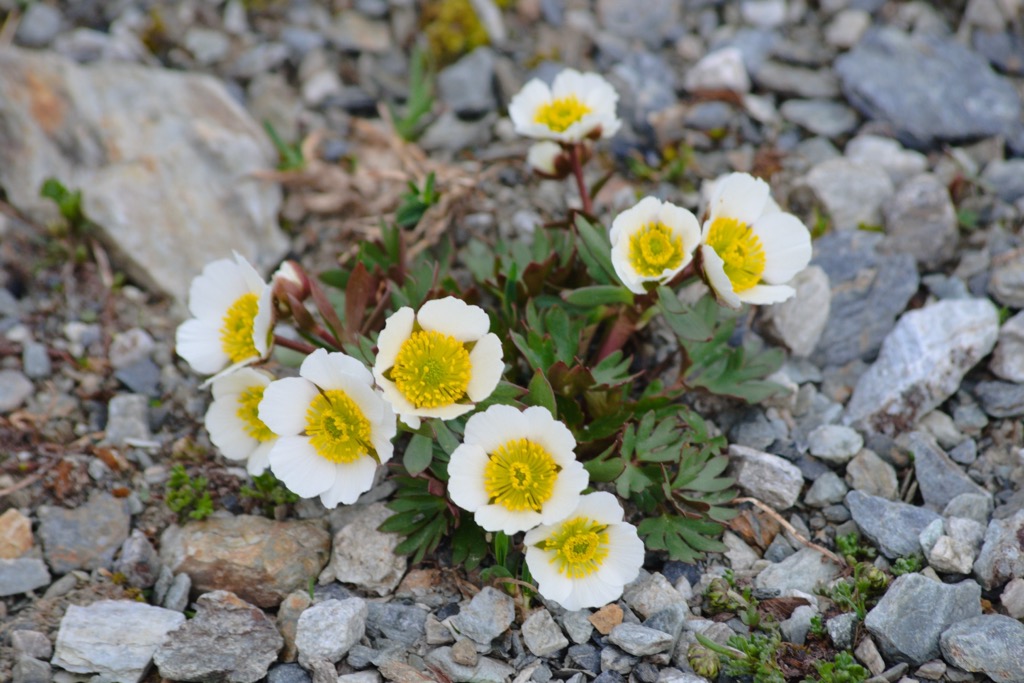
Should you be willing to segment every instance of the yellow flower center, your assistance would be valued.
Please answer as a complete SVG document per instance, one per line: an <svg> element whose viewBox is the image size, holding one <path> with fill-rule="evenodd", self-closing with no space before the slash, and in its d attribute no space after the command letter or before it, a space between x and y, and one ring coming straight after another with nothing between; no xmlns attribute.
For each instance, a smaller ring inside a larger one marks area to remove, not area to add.
<svg viewBox="0 0 1024 683"><path fill-rule="evenodd" d="M573 94L562 98L556 99L542 105L536 111L534 121L547 127L553 131L561 133L580 120L592 111L590 107L584 104Z"/></svg>
<svg viewBox="0 0 1024 683"><path fill-rule="evenodd" d="M253 340L254 321L258 311L258 295L251 292L241 296L229 307L222 320L220 335L222 350L230 359L233 364L259 355L255 347Z"/></svg>
<svg viewBox="0 0 1024 683"><path fill-rule="evenodd" d="M511 511L540 511L542 506L551 496L560 468L549 453L541 446L527 439L518 439L507 442L491 453L484 472L485 486L490 502L502 506Z"/></svg>
<svg viewBox="0 0 1024 683"><path fill-rule="evenodd" d="M258 417L258 407L263 397L264 387L260 385L255 385L247 389L239 395L237 415L243 423L247 434L261 443L277 437Z"/></svg>
<svg viewBox="0 0 1024 683"><path fill-rule="evenodd" d="M720 217L715 219L708 233L706 242L724 262L724 271L731 282L735 292L741 292L749 289L758 284L765 269L765 255L762 243L749 226L733 218Z"/></svg>
<svg viewBox="0 0 1024 683"><path fill-rule="evenodd" d="M421 330L413 333L400 347L390 377L400 392L417 408L434 408L454 404L465 396L471 374L471 365L466 345L451 336L434 331Z"/></svg>
<svg viewBox="0 0 1024 683"><path fill-rule="evenodd" d="M375 453L370 443L370 424L358 406L343 390L328 390L321 393L309 404L306 416L306 433L310 438L310 442L320 456L334 463L350 463L366 455Z"/></svg>
<svg viewBox="0 0 1024 683"><path fill-rule="evenodd" d="M584 517L577 517L561 523L556 531L539 545L541 549L555 552L551 561L562 575L575 579L583 578L598 570L607 556L609 540L606 525Z"/></svg>
<svg viewBox="0 0 1024 683"><path fill-rule="evenodd" d="M674 235L668 227L658 222L648 224L629 237L629 261L635 271L644 277L653 277L661 275L666 269L671 270L678 268L682 263L685 257L681 236Z"/></svg>

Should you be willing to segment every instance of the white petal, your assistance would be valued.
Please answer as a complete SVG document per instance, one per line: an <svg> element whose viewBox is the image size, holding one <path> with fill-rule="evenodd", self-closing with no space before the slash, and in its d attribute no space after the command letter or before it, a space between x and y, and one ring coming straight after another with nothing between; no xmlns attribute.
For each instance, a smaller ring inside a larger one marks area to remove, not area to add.
<svg viewBox="0 0 1024 683"><path fill-rule="evenodd" d="M355 503L361 495L372 487L377 469L377 464L371 457L362 457L351 463L342 463L335 465L337 473L333 486L320 494L321 503L328 509L334 509L339 503L349 505Z"/></svg>
<svg viewBox="0 0 1024 683"><path fill-rule="evenodd" d="M629 238L649 223L657 221L662 207L662 202L654 197L649 196L642 199L634 206L618 214L613 221L609 236L611 242L613 246L621 241L626 243L627 248Z"/></svg>
<svg viewBox="0 0 1024 683"><path fill-rule="evenodd" d="M559 172L556 166L556 161L562 153L562 147L554 142L545 140L533 144L529 149L527 155L527 164L536 171L550 175L555 175Z"/></svg>
<svg viewBox="0 0 1024 683"><path fill-rule="evenodd" d="M310 404L319 394L315 385L303 378L284 378L273 382L266 388L258 411L259 417L269 429L279 436L293 436L302 433L306 427L306 413Z"/></svg>
<svg viewBox="0 0 1024 683"><path fill-rule="evenodd" d="M212 402L205 416L204 421L212 443L216 446L225 457L231 460L246 460L260 443L246 432L244 423L238 416L239 405L234 397L226 397Z"/></svg>
<svg viewBox="0 0 1024 683"><path fill-rule="evenodd" d="M404 414L406 415L399 415L399 419L412 430L418 430L421 425L421 421L419 417L412 415Z"/></svg>
<svg viewBox="0 0 1024 683"><path fill-rule="evenodd" d="M647 280L637 272L633 267L629 259L629 253L628 240L624 239L611 248L611 261L616 274L622 283L627 289L636 294L645 294L646 290L643 283Z"/></svg>
<svg viewBox="0 0 1024 683"><path fill-rule="evenodd" d="M317 454L308 437L294 436L286 436L278 439L271 450L269 456L270 466L275 476L284 483L288 489L303 498L310 498L330 489L334 485L337 473L335 464Z"/></svg>
<svg viewBox="0 0 1024 683"><path fill-rule="evenodd" d="M245 275L236 262L230 259L221 259L206 264L201 274L194 279L190 285L189 300L189 311L198 318L205 318L219 323L230 306L239 298L250 291Z"/></svg>
<svg viewBox="0 0 1024 683"><path fill-rule="evenodd" d="M543 524L554 524L570 516L578 506L581 492L589 485L589 474L580 463L574 462L561 471L554 485L551 497L543 506L541 512Z"/></svg>
<svg viewBox="0 0 1024 683"><path fill-rule="evenodd" d="M345 354L338 352L329 353L324 349L318 349L305 358L300 369L300 375L325 390L340 390L344 391L355 382L361 383L369 387L373 381L372 375L361 362Z"/></svg>
<svg viewBox="0 0 1024 683"><path fill-rule="evenodd" d="M762 215L770 194L770 189L767 183L746 173L732 173L719 181L716 186L715 194L709 206L711 223L719 216L733 218L748 225L752 224Z"/></svg>
<svg viewBox="0 0 1024 683"><path fill-rule="evenodd" d="M681 237L683 249L687 254L692 254L700 241L701 231L699 222L693 213L676 205L666 202L661 208L658 214L659 221L671 229L674 235Z"/></svg>
<svg viewBox="0 0 1024 683"><path fill-rule="evenodd" d="M529 423L521 411L512 406L504 405L493 405L485 410L470 417L465 426L464 439L465 443L478 447L485 453L492 453L510 440L524 438L530 429Z"/></svg>
<svg viewBox="0 0 1024 683"><path fill-rule="evenodd" d="M379 421L371 424L371 443L381 464L388 462L393 457L394 447L392 440L397 435L397 423L395 414L391 406L378 395L378 399L382 406L382 414Z"/></svg>
<svg viewBox="0 0 1024 683"><path fill-rule="evenodd" d="M461 404L457 403L439 407L415 409L411 414L421 417L430 417L448 420L458 417L474 409L476 405L470 404Z"/></svg>
<svg viewBox="0 0 1024 683"><path fill-rule="evenodd" d="M538 585L538 590L544 599L562 604L572 592L573 586L573 581L564 575L560 574L554 561L554 554L529 545L526 551L526 562L532 576Z"/></svg>
<svg viewBox="0 0 1024 683"><path fill-rule="evenodd" d="M365 418L373 424L378 424L382 422L385 416L386 403L380 395L369 386L365 384L350 381L348 385L343 391L358 407Z"/></svg>
<svg viewBox="0 0 1024 683"><path fill-rule="evenodd" d="M559 465L564 467L576 461L574 450L576 446L576 441L571 432L563 423L555 419L546 408L534 406L526 409L522 414L526 424L524 436L542 446L553 458Z"/></svg>
<svg viewBox="0 0 1024 683"><path fill-rule="evenodd" d="M373 370L379 384L385 371L393 367L395 359L402 345L412 334L415 317L414 311L408 307L402 307L386 319L384 328L380 333L377 340L378 350Z"/></svg>
<svg viewBox="0 0 1024 683"><path fill-rule="evenodd" d="M586 81L582 73L574 69L566 68L559 72L552 82L551 91L553 99L561 99L571 95L582 96L586 89L585 86Z"/></svg>
<svg viewBox="0 0 1024 683"><path fill-rule="evenodd" d="M534 119L538 108L551 100L551 92L548 86L539 79L532 79L514 96L510 102L508 109L509 116L513 123L516 132L522 135L526 134L525 130L534 125Z"/></svg>
<svg viewBox="0 0 1024 683"><path fill-rule="evenodd" d="M478 446L464 443L458 446L451 454L448 469L449 474L448 493L452 501L462 509L472 512L487 504L488 498L484 484L484 473L488 461L487 454Z"/></svg>
<svg viewBox="0 0 1024 683"><path fill-rule="evenodd" d="M378 377L377 382L385 401L390 404L394 413L400 416L413 414L416 410L415 406L399 391L394 383L382 377Z"/></svg>
<svg viewBox="0 0 1024 683"><path fill-rule="evenodd" d="M475 510L474 517L477 524L485 530L494 532L501 531L510 535L535 527L541 520L541 514L532 510L520 511L511 511L501 505L493 504L487 504Z"/></svg>
<svg viewBox="0 0 1024 683"><path fill-rule="evenodd" d="M793 277L807 266L811 258L812 249L809 231L800 220L791 214L779 212L763 216L750 227L760 240L765 252L765 268L761 279L768 284L783 284L789 282Z"/></svg>
<svg viewBox="0 0 1024 683"><path fill-rule="evenodd" d="M768 305L785 301L795 295L795 289L787 285L756 285L737 294L738 298L742 301L747 303L759 305Z"/></svg>
<svg viewBox="0 0 1024 683"><path fill-rule="evenodd" d="M185 359L196 372L203 374L212 374L218 372L230 362L230 358L223 350L220 339L220 333L218 328L209 322L194 318L185 321L177 328L175 341L177 354Z"/></svg>
<svg viewBox="0 0 1024 683"><path fill-rule="evenodd" d="M703 271L711 288L718 299L726 305L735 309L740 307L741 301L734 291L731 281L724 271L724 262L711 247L705 244L701 246L702 264Z"/></svg>
<svg viewBox="0 0 1024 683"><path fill-rule="evenodd" d="M616 524L622 522L624 513L621 505L616 497L608 492L599 491L582 496L578 506L571 516L582 516L604 524Z"/></svg>
<svg viewBox="0 0 1024 683"><path fill-rule="evenodd" d="M220 378L212 383L212 392L215 400L243 393L254 387L266 387L275 378L267 372L251 368L242 368L231 374Z"/></svg>
<svg viewBox="0 0 1024 683"><path fill-rule="evenodd" d="M627 522L610 526L607 531L608 535L608 554L598 570L597 575L610 584L626 585L637 577L645 559L645 548L643 542L639 538L635 527Z"/></svg>
<svg viewBox="0 0 1024 683"><path fill-rule="evenodd" d="M257 313L253 321L253 343L261 358L265 358L268 354L272 338L276 310L274 306L272 287L264 286L259 296Z"/></svg>
<svg viewBox="0 0 1024 683"><path fill-rule="evenodd" d="M416 320L424 330L435 331L452 337L461 342L475 342L488 333L490 322L486 313L480 307L469 305L459 299L450 296L439 300L428 301L421 307L416 315Z"/></svg>
<svg viewBox="0 0 1024 683"><path fill-rule="evenodd" d="M475 402L482 401L489 397L496 387L504 370L504 364L502 360L502 344L494 333L487 333L476 344L469 355L471 367L471 375L466 391L469 399Z"/></svg>
<svg viewBox="0 0 1024 683"><path fill-rule="evenodd" d="M274 439L261 443L250 456L247 463L247 472L252 476L257 476L264 473L270 467L269 458L269 454L277 440Z"/></svg>
<svg viewBox="0 0 1024 683"><path fill-rule="evenodd" d="M616 600L623 594L624 585L610 584L601 579L599 575L595 573L585 577L572 580L572 588L570 594L563 600L557 600L565 609L573 611L585 608L601 607Z"/></svg>
<svg viewBox="0 0 1024 683"><path fill-rule="evenodd" d="M233 251L233 256L240 274L246 285L248 291L258 293L265 289L267 284L248 260L241 255L237 251Z"/></svg>

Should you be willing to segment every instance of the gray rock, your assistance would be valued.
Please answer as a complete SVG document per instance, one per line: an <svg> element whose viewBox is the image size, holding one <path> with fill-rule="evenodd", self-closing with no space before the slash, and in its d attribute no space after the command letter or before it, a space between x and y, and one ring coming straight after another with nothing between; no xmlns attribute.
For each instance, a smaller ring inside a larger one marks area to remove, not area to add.
<svg viewBox="0 0 1024 683"><path fill-rule="evenodd" d="M30 657L23 655L19 655L12 670L12 676L11 683L49 683L52 679L52 671L49 663Z"/></svg>
<svg viewBox="0 0 1024 683"><path fill-rule="evenodd" d="M132 366L141 361L149 359L155 347L155 343L151 335L141 328L133 328L124 332L115 334L111 341L108 353L108 358L112 366L116 369Z"/></svg>
<svg viewBox="0 0 1024 683"><path fill-rule="evenodd" d="M777 61L768 60L752 71L753 81L761 88L785 95L807 98L833 98L839 96L839 83L830 69L817 70L794 66Z"/></svg>
<svg viewBox="0 0 1024 683"><path fill-rule="evenodd" d="M135 529L121 547L120 555L114 565L114 570L124 575L128 585L138 588L151 588L156 582L162 567L159 557L152 545L140 529Z"/></svg>
<svg viewBox="0 0 1024 683"><path fill-rule="evenodd" d="M834 472L827 472L817 478L805 494L804 503L809 506L820 508L843 501L848 489L844 481Z"/></svg>
<svg viewBox="0 0 1024 683"><path fill-rule="evenodd" d="M903 431L952 395L959 387L964 374L992 350L998 334L998 317L994 306L986 299L941 300L927 307L906 313L886 339L877 360L860 379L847 406L845 419L848 424L860 425L871 431L889 435Z"/></svg>
<svg viewBox="0 0 1024 683"><path fill-rule="evenodd" d="M605 645L600 656L602 673L594 680L598 683L625 683L624 676L632 673L639 660L637 656L631 655L611 645Z"/></svg>
<svg viewBox="0 0 1024 683"><path fill-rule="evenodd" d="M122 446L129 445L130 440L149 441L151 437L148 418L148 407L149 399L146 395L134 394L119 394L110 399L108 406L108 417L105 432L105 441L115 446Z"/></svg>
<svg viewBox="0 0 1024 683"><path fill-rule="evenodd" d="M727 47L708 53L686 72L684 83L685 88L691 92L706 90L729 90L739 93L746 93L750 91L751 84L750 79L743 61L743 56L739 49L731 47Z"/></svg>
<svg viewBox="0 0 1024 683"><path fill-rule="evenodd" d="M74 673L94 673L111 680L133 683L141 680L148 669L155 652L167 639L170 633L186 621L183 614L133 601L120 601L104 600L85 606L69 605L61 621L57 635L53 665Z"/></svg>
<svg viewBox="0 0 1024 683"><path fill-rule="evenodd" d="M786 120L797 124L814 134L832 138L840 137L849 133L856 129L858 122L857 114L850 108L833 100L808 100L792 99L785 102L780 108L780 112Z"/></svg>
<svg viewBox="0 0 1024 683"><path fill-rule="evenodd" d="M952 625L942 633L940 640L941 651L947 662L966 671L983 673L997 683L1014 683L1024 680L1024 651L1021 647L1024 642L1024 624L1017 620L1003 615L982 615Z"/></svg>
<svg viewBox="0 0 1024 683"><path fill-rule="evenodd" d="M283 645L283 640L270 619L258 608L227 591L214 591L200 596L196 602L196 615L170 634L153 656L160 675L167 679L196 682L214 680L230 683L253 683L267 675L268 668L277 658L277 654Z"/></svg>
<svg viewBox="0 0 1024 683"><path fill-rule="evenodd" d="M25 376L31 379L41 379L49 377L52 372L52 366L46 346L37 342L29 341L24 344L22 352L22 366Z"/></svg>
<svg viewBox="0 0 1024 683"><path fill-rule="evenodd" d="M401 643L407 647L412 648L422 639L426 639L426 622L429 612L417 606L392 603L368 603L367 633L376 638L382 637Z"/></svg>
<svg viewBox="0 0 1024 683"><path fill-rule="evenodd" d="M515 670L505 663L486 657L480 657L476 665L472 667L461 665L454 661L451 647L441 647L430 652L425 658L427 662L439 668L455 683L472 681L476 683L506 683L511 676L515 674Z"/></svg>
<svg viewBox="0 0 1024 683"><path fill-rule="evenodd" d="M42 3L33 3L28 6L17 27L15 39L18 44L26 47L39 48L48 46L58 34L62 28L63 20L60 10L50 5Z"/></svg>
<svg viewBox="0 0 1024 683"><path fill-rule="evenodd" d="M961 518L951 518L942 523L937 521L930 524L921 534L920 541L929 565L936 571L963 575L970 574L976 557L985 534L985 525L973 520ZM940 534L944 528L946 534L940 535L933 539L929 537L934 535L933 529L937 525Z"/></svg>
<svg viewBox="0 0 1024 683"><path fill-rule="evenodd" d="M780 623L780 627L785 640L802 646L806 640L806 636L810 628L812 619L817 613L815 609L808 605L801 605L795 608L790 617Z"/></svg>
<svg viewBox="0 0 1024 683"><path fill-rule="evenodd" d="M459 151L463 149L486 145L490 140L492 127L496 116L492 115L476 121L462 121L451 111L445 111L431 124L427 128L417 143L426 151Z"/></svg>
<svg viewBox="0 0 1024 683"><path fill-rule="evenodd" d="M649 618L661 611L676 606L686 606L685 597L659 572L649 573L641 570L640 574L635 580L624 587L623 598L629 608L645 619Z"/></svg>
<svg viewBox="0 0 1024 683"><path fill-rule="evenodd" d="M834 464L845 464L863 449L864 441L860 434L848 427L840 425L822 425L808 434L808 447L812 456Z"/></svg>
<svg viewBox="0 0 1024 683"><path fill-rule="evenodd" d="M620 116L629 120L637 130L647 130L650 126L651 116L677 103L674 85L676 78L676 71L672 69L662 57L654 53L633 51L615 63L610 72L609 78L620 94L618 108Z"/></svg>
<svg viewBox="0 0 1024 683"><path fill-rule="evenodd" d="M510 627L515 618L514 603L509 595L490 587L484 587L453 619L453 624L460 633L483 645L487 645Z"/></svg>
<svg viewBox="0 0 1024 683"><path fill-rule="evenodd" d="M854 490L847 494L845 502L861 532L887 557L891 559L920 553L919 535L929 524L940 517L930 510L870 495Z"/></svg>
<svg viewBox="0 0 1024 683"><path fill-rule="evenodd" d="M811 548L803 548L781 562L767 567L756 578L754 584L756 588L780 592L793 589L808 593L812 593L821 584L827 583L839 575L841 568L821 553Z"/></svg>
<svg viewBox="0 0 1024 683"><path fill-rule="evenodd" d="M759 499L778 510L788 509L796 503L803 485L803 477L799 469L791 463L778 456L734 444L729 447L729 454L733 459L736 484L749 495Z"/></svg>
<svg viewBox="0 0 1024 683"><path fill-rule="evenodd" d="M1000 329L997 343L989 367L995 375L1007 381L1024 384L1024 311L1018 313L1005 322Z"/></svg>
<svg viewBox="0 0 1024 683"><path fill-rule="evenodd" d="M939 636L951 625L981 615L981 590L978 584L970 580L954 584L944 584L916 573L901 575L891 585L886 593L866 617L865 626L875 639L887 658L918 665L939 656Z"/></svg>
<svg viewBox="0 0 1024 683"><path fill-rule="evenodd" d="M768 307L766 313L774 334L788 347L794 356L806 357L811 355L818 343L829 319L831 300L831 288L828 276L819 266L810 265L795 276L789 284L796 290L795 296L784 302Z"/></svg>
<svg viewBox="0 0 1024 683"><path fill-rule="evenodd" d="M928 160L925 155L917 151L905 149L894 139L872 135L859 135L848 142L845 151L845 156L852 161L863 163L873 163L883 167L896 187L898 187L907 180L926 171L928 167Z"/></svg>
<svg viewBox="0 0 1024 683"><path fill-rule="evenodd" d="M964 493L957 496L947 504L942 513L944 517L956 517L974 520L985 526L987 526L993 510L993 500L991 495L987 493L981 494Z"/></svg>
<svg viewBox="0 0 1024 683"><path fill-rule="evenodd" d="M569 647L567 654L567 662L571 663L583 670L596 674L600 672L601 668L601 658L600 651L594 646L590 644L577 644Z"/></svg>
<svg viewBox="0 0 1024 683"><path fill-rule="evenodd" d="M165 608L183 612L187 606L191 587L191 579L187 573L180 573L175 576L167 591L162 603Z"/></svg>
<svg viewBox="0 0 1024 683"><path fill-rule="evenodd" d="M1024 577L1024 551L1020 540L1024 535L1024 510L1016 513L1013 517L1006 519L993 519L988 526L982 547L974 566L974 575L986 590L997 589L1012 579Z"/></svg>
<svg viewBox="0 0 1024 683"><path fill-rule="evenodd" d="M932 174L923 174L906 181L886 203L883 210L889 247L897 251L910 254L926 269L935 269L953 256L959 239L958 222L956 212L945 184Z"/></svg>
<svg viewBox="0 0 1024 683"><path fill-rule="evenodd" d="M686 623L690 617L689 607L684 603L672 605L653 614L641 624L648 628L663 632L672 637L673 643L677 641Z"/></svg>
<svg viewBox="0 0 1024 683"><path fill-rule="evenodd" d="M41 506L38 512L40 523L38 533L43 545L45 558L53 571L58 574L64 574L76 569L111 569L114 555L128 536L130 523L130 516L126 500L116 498L106 493L96 492L91 495L87 503L74 509Z"/></svg>
<svg viewBox="0 0 1024 683"><path fill-rule="evenodd" d="M491 48L484 46L477 48L440 72L437 77L437 84L440 96L443 102L461 117L474 118L495 110L497 106L494 91L494 74L496 59L495 53Z"/></svg>
<svg viewBox="0 0 1024 683"><path fill-rule="evenodd" d="M569 641L555 622L548 610L541 608L531 614L522 624L522 634L524 642L528 650L537 657L548 657L569 646Z"/></svg>
<svg viewBox="0 0 1024 683"><path fill-rule="evenodd" d="M1002 160L996 159L987 164L980 178L991 187L999 198L1008 203L1013 204L1024 196L1024 159L1018 159Z"/></svg>
<svg viewBox="0 0 1024 683"><path fill-rule="evenodd" d="M229 55L231 44L229 37L220 31L199 26L191 26L186 31L183 40L183 45L192 55L198 64L206 66L219 62Z"/></svg>
<svg viewBox="0 0 1024 683"><path fill-rule="evenodd" d="M858 621L856 613L852 612L847 612L833 617L826 622L825 626L831 640L837 650L849 650L853 648L855 631Z"/></svg>
<svg viewBox="0 0 1024 683"><path fill-rule="evenodd" d="M626 39L644 41L652 50L660 47L671 31L679 24L681 9L681 5L673 0L652 0L639 5L628 0L598 0L596 9L599 20L605 28L616 35Z"/></svg>
<svg viewBox="0 0 1024 683"><path fill-rule="evenodd" d="M12 559L0 559L0 597L4 597L28 592L49 585L51 577L45 563L41 559L23 557Z"/></svg>
<svg viewBox="0 0 1024 683"><path fill-rule="evenodd" d="M0 370L0 413L10 412L21 406L34 392L34 387L31 381L22 372L15 370Z"/></svg>
<svg viewBox="0 0 1024 683"><path fill-rule="evenodd" d="M312 679L309 673L299 665L295 663L274 664L268 671L267 683L312 683Z"/></svg>
<svg viewBox="0 0 1024 683"><path fill-rule="evenodd" d="M988 285L989 293L1002 305L1013 308L1024 308L1024 249L1017 249L1000 255L993 259L991 277Z"/></svg>
<svg viewBox="0 0 1024 683"><path fill-rule="evenodd" d="M572 642L578 644L585 643L589 641L594 629L593 624L588 620L591 613L589 610L578 610L571 612L566 612L561 618L562 626Z"/></svg>
<svg viewBox="0 0 1024 683"><path fill-rule="evenodd" d="M33 658L43 660L49 660L53 652L53 646L49 638L42 632L30 630L17 630L10 633L10 642L12 647L20 653Z"/></svg>
<svg viewBox="0 0 1024 683"><path fill-rule="evenodd" d="M390 593L397 587L406 571L408 562L407 557L398 555L394 552L401 539L399 535L378 531L378 527L393 514L383 503L374 503L365 507L352 521L335 534L331 558L327 571L342 582L354 585L382 596Z"/></svg>
<svg viewBox="0 0 1024 683"><path fill-rule="evenodd" d="M878 226L882 224L882 206L893 196L895 189L888 175L878 164L852 161L846 158L827 159L815 165L807 175L797 181L797 188L809 188L828 214L831 227L838 231L854 230L863 225Z"/></svg>
<svg viewBox="0 0 1024 683"><path fill-rule="evenodd" d="M190 281L211 258L229 256L233 248L263 268L281 260L288 243L275 224L281 195L278 185L255 179L255 171L273 168L277 155L262 131L219 82L208 76L115 63L80 66L55 55L7 48L0 52L0 184L12 204L44 225L57 211L50 201L39 196L39 188L47 177L56 177L71 189L84 188L83 212L95 222L115 264L137 282L184 303ZM27 82L42 84L32 95L21 85Z"/></svg>
<svg viewBox="0 0 1024 683"><path fill-rule="evenodd" d="M298 651L299 662L308 668L311 662L317 660L325 660L333 664L339 661L364 636L368 612L366 601L361 598L349 598L345 600L329 600L314 605L303 611L298 620L295 642Z"/></svg>
<svg viewBox="0 0 1024 683"><path fill-rule="evenodd" d="M825 29L825 39L827 44L840 49L848 49L857 44L870 26L872 21L870 13L861 9L844 9L834 16Z"/></svg>
<svg viewBox="0 0 1024 683"><path fill-rule="evenodd" d="M1019 619L1024 618L1024 579L1018 578L1008 582L1001 593L1000 600L1004 608L1009 616L1015 619Z"/></svg>
<svg viewBox="0 0 1024 683"><path fill-rule="evenodd" d="M951 39L932 35L909 36L891 28L869 32L854 50L837 58L834 65L847 99L866 116L889 124L906 144L917 147L927 147L941 140L957 140L1009 133L1020 120L1021 102L1011 83L994 73L985 60Z"/></svg>
<svg viewBox="0 0 1024 683"><path fill-rule="evenodd" d="M734 109L728 103L711 101L697 103L690 108L684 120L684 124L689 128L706 132L727 129L734 116Z"/></svg>
<svg viewBox="0 0 1024 683"><path fill-rule="evenodd" d="M885 338L893 328L896 320L918 289L919 283L913 258L905 254L881 254L879 248L883 241L882 234L859 231L834 232L816 240L814 262L828 274L832 289L831 309L827 324L811 360L820 366L844 365L856 359L871 360L877 353Z"/></svg>
<svg viewBox="0 0 1024 683"><path fill-rule="evenodd" d="M1024 414L1024 385L1015 383L992 381L990 382L980 382L975 388L974 392L985 412L992 417L1001 418L1015 417Z"/></svg>
<svg viewBox="0 0 1024 683"><path fill-rule="evenodd" d="M966 473L943 452L931 435L918 431L899 436L896 443L913 456L915 474L922 495L926 503L941 509L957 496L964 493L987 495L986 490L969 478Z"/></svg>
<svg viewBox="0 0 1024 683"><path fill-rule="evenodd" d="M672 636L659 630L640 625L625 623L621 623L614 627L608 635L608 640L629 654L637 656L644 656L656 654L660 652L670 651L676 641Z"/></svg>

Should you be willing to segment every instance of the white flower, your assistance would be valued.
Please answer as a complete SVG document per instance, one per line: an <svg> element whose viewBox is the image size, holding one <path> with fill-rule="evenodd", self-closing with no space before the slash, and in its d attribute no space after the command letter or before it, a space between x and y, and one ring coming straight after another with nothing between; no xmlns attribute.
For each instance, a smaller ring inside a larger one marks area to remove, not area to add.
<svg viewBox="0 0 1024 683"><path fill-rule="evenodd" d="M613 87L602 77L595 73L581 73L572 69L565 69L557 75L550 87L539 79L530 80L511 100L508 111L517 133L529 137L567 143L577 143L587 138L612 137L622 124L615 114L618 96Z"/></svg>
<svg viewBox="0 0 1024 683"><path fill-rule="evenodd" d="M744 302L755 304L770 304L783 301L794 295L795 290L786 284L809 263L812 251L809 231L797 217L781 211L771 199L769 186L763 181L745 173L733 173L718 182L709 207L709 215L703 226L701 252L702 268L708 283L720 301L736 309Z"/></svg>
<svg viewBox="0 0 1024 683"><path fill-rule="evenodd" d="M374 375L386 398L403 421L415 429L420 425L420 417L455 418L473 409L475 403L486 399L497 385L503 370L501 343L495 334L489 332L489 318L483 310L452 297L426 302L415 315L410 307L402 307L388 318L378 338L378 352L373 370Z"/></svg>
<svg viewBox="0 0 1024 683"><path fill-rule="evenodd" d="M341 353L331 353L319 348L304 360L300 368L300 377L277 380L267 387L259 407L259 418L279 437L268 455L273 474L291 491L306 499L318 495L325 507L334 508L340 503L350 504L372 486L378 465L387 462L393 455L392 440L396 433L396 421L392 409L373 388L371 374L358 360Z"/></svg>
<svg viewBox="0 0 1024 683"><path fill-rule="evenodd" d="M691 262L693 253L700 241L700 226L696 218L690 211L652 197L647 197L631 208L617 215L610 230L611 258L616 273L625 286L638 295L646 292L644 284L648 282L666 283Z"/></svg>
<svg viewBox="0 0 1024 683"><path fill-rule="evenodd" d="M469 418L466 424L464 441L451 455L449 466L449 494L453 502L474 514L475 520L483 529L511 534L527 530L541 523L549 524L564 518L578 505L580 494L589 482L589 474L575 458L574 450L576 443L570 431L544 408L531 407L522 412L508 405L495 405Z"/></svg>
<svg viewBox="0 0 1024 683"><path fill-rule="evenodd" d="M569 611L606 605L621 596L625 585L637 578L644 561L644 546L634 526L623 521L623 510L615 496L606 492L596 492L581 497L578 506L564 520L552 525L542 525L526 533L524 541L527 567L538 584L538 590L545 599L553 600Z"/></svg>
<svg viewBox="0 0 1024 683"><path fill-rule="evenodd" d="M258 417L258 408L266 388L274 378L266 372L249 368L242 368L235 372L215 379L212 384L213 400L205 416L205 424L211 440L226 458L237 461L247 461L247 470L252 475L262 474L269 465L268 455L278 437Z"/></svg>
<svg viewBox="0 0 1024 683"><path fill-rule="evenodd" d="M229 366L233 369L264 358L269 353L273 320L272 291L255 270L243 257L235 252L234 259L222 259L207 264L200 275L191 282L189 297L189 309L194 317L177 327L176 342L177 353L187 361L195 371L204 374L215 374Z"/></svg>

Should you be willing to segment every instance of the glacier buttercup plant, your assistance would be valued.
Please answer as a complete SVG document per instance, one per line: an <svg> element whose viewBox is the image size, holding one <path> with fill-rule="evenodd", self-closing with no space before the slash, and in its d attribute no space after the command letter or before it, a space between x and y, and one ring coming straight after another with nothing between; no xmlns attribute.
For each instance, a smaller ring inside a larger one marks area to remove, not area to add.
<svg viewBox="0 0 1024 683"><path fill-rule="evenodd" d="M359 361L344 354L318 349L305 358L300 368L300 377L276 380L266 387L259 409L259 419L279 437L268 454L272 473L293 492L303 498L318 496L326 508L335 508L339 503L353 504L363 492L371 488L379 465L388 462L393 454L392 440L396 434L396 420L391 407L373 387L372 375Z"/></svg>
<svg viewBox="0 0 1024 683"><path fill-rule="evenodd" d="M666 284L692 262L694 252L700 240L700 225L693 213L668 202L664 202L652 197L647 197L631 208L619 214L613 221L610 233L612 264L618 277L629 290L641 295L647 291L645 284L650 283Z"/></svg>
<svg viewBox="0 0 1024 683"><path fill-rule="evenodd" d="M235 372L216 378L212 383L213 400L205 416L205 424L211 440L225 458L235 461L245 461L249 475L261 475L269 466L269 453L276 442L278 436L259 419L258 410L265 389L274 379L273 375L261 370L250 368L241 368Z"/></svg>
<svg viewBox="0 0 1024 683"><path fill-rule="evenodd" d="M610 138L619 130L621 123L616 114L618 95L607 80L595 73L581 73L572 69L565 69L558 74L550 86L540 79L532 79L511 100L508 111L517 133L534 139L547 140L570 144L578 143L588 138Z"/></svg>
<svg viewBox="0 0 1024 683"><path fill-rule="evenodd" d="M470 417L466 424L464 441L451 455L449 466L449 495L454 503L474 514L475 521L484 529L512 534L530 529L541 523L551 524L563 518L577 506L580 494L588 484L589 476L574 454L576 442L570 431L545 408L531 407L521 411L508 405L495 405Z"/></svg>

